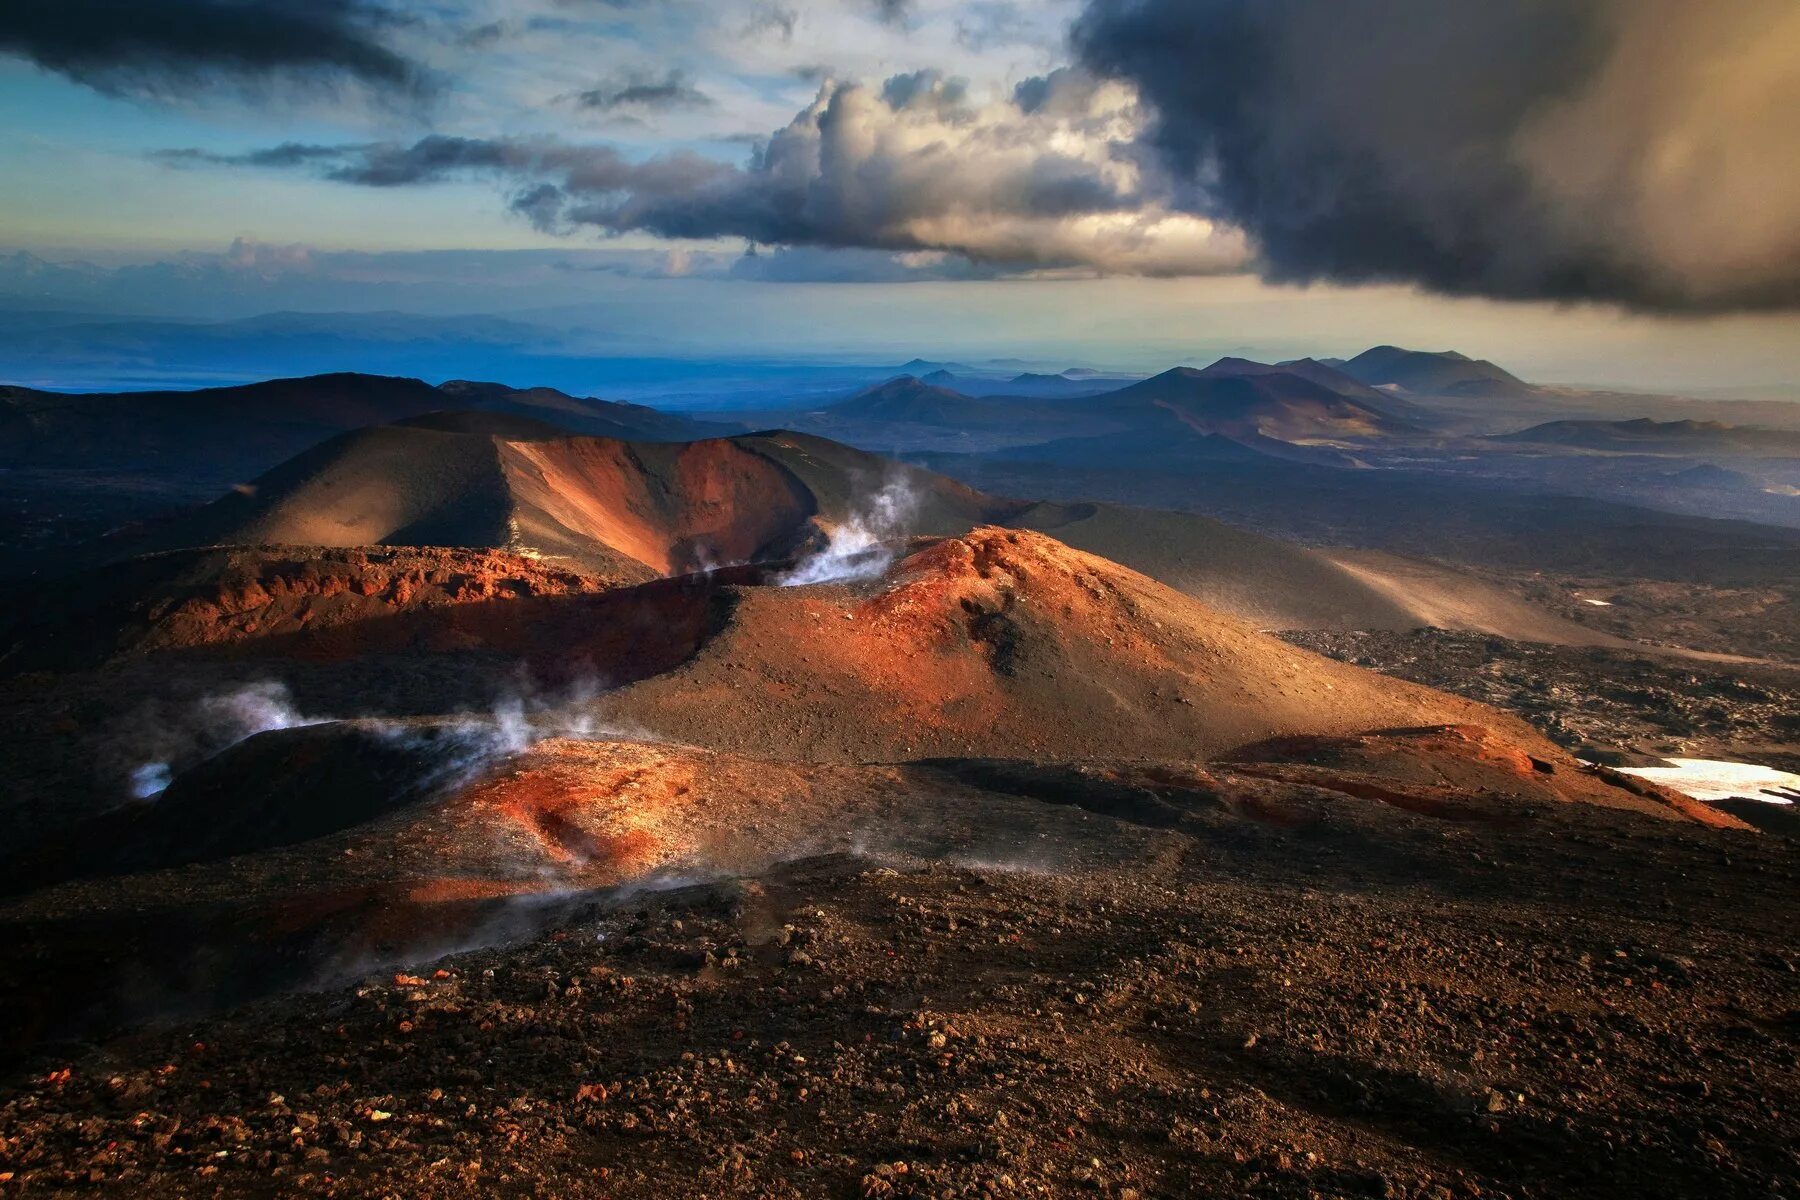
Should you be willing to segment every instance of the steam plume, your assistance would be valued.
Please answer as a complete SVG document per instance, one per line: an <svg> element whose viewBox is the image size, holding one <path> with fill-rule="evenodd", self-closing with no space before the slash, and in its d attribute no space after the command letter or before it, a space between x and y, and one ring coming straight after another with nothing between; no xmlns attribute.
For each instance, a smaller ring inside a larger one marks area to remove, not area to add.
<svg viewBox="0 0 1800 1200"><path fill-rule="evenodd" d="M201 699L187 715L158 725L150 760L139 764L129 772L128 787L133 800L152 800L168 788L178 764L212 756L259 733L319 723L324 719L302 715L295 707L286 686L278 681L261 681Z"/></svg>
<svg viewBox="0 0 1800 1200"><path fill-rule="evenodd" d="M798 586L875 578L885 573L895 558L893 543L903 537L919 506L919 497L905 477L896 475L831 531L824 546L804 558L776 581L782 586Z"/></svg>

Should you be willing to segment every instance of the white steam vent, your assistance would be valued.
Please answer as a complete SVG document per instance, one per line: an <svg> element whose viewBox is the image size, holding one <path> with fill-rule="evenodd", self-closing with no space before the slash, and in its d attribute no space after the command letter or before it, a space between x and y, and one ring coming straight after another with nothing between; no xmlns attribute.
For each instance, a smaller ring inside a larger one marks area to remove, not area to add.
<svg viewBox="0 0 1800 1200"><path fill-rule="evenodd" d="M325 719L305 716L295 708L286 686L278 681L263 681L201 699L190 712L160 731L161 748L167 757L139 764L129 772L128 787L133 799L150 800L161 794L172 781L171 760L177 757L215 754L259 733L320 723Z"/></svg>
<svg viewBox="0 0 1800 1200"><path fill-rule="evenodd" d="M797 562L795 566L775 581L783 587L874 579L885 573L895 558L894 543L903 538L920 505L919 496L904 476L894 476L865 502L853 508L845 520L832 529L825 545Z"/></svg>

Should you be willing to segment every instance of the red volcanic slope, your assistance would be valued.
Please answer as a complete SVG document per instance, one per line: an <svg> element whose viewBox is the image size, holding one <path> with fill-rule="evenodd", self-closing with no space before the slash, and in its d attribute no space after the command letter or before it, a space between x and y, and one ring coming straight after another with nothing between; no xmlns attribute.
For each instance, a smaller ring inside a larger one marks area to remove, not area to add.
<svg viewBox="0 0 1800 1200"><path fill-rule="evenodd" d="M313 654L360 642L368 645L394 618L419 617L453 606L481 612L495 603L599 592L654 579L654 572L642 567L604 575L500 551L374 546L351 548L289 547L232 547L165 552L103 567L61 585L21 595L0 619L0 670L92 666L119 655L280 639L304 638Z"/></svg>
<svg viewBox="0 0 1800 1200"><path fill-rule="evenodd" d="M1343 567L1309 550L1230 528L1204 517L1093 505L1028 504L984 495L952 480L810 435L783 432L654 446L599 438L510 439L421 428L361 430L308 453L162 533L158 545L454 546L550 557L562 567L614 579L684 571L715 563L782 558L822 539L826 531L868 506L871 496L898 480L910 496L903 533L957 536L980 524L1015 524L1043 531L1146 572L1264 627L1411 628L1420 617Z"/></svg>
<svg viewBox="0 0 1800 1200"><path fill-rule="evenodd" d="M666 575L710 562L743 562L788 545L816 509L815 502L779 464L732 441L714 440L663 446L643 446L604 439L584 439L499 444L499 465L512 503L514 536L524 544L552 553L575 553L586 543L602 545Z"/></svg>
<svg viewBox="0 0 1800 1200"><path fill-rule="evenodd" d="M1519 720L1476 703L1327 660L1284 643L1123 567L1033 533L985 528L915 553L876 588L744 589L722 628L680 669L637 683L607 699L601 712L669 737L717 749L825 761L892 761L937 756L1019 756L1058 760L1131 756L1192 762L1283 735L1338 736L1430 726L1476 726L1513 777L1555 776L1554 795L1673 816L1668 799L1593 780L1570 756Z"/></svg>
<svg viewBox="0 0 1800 1200"><path fill-rule="evenodd" d="M522 441L420 428L383 427L356 431L309 451L159 535L162 546L283 544L317 546L424 545L498 548L518 553L565 557L587 569L616 573L642 568L672 574L714 564L785 556L818 537L892 479L904 480L917 501L911 524L914 532L953 533L1024 507L982 496L950 480L817 438L782 433L664 444L581 437Z"/></svg>
<svg viewBox="0 0 1800 1200"><path fill-rule="evenodd" d="M836 764L775 759L633 740L549 739L515 755L483 760L474 729L443 722L342 722L262 734L185 773L156 803L115 810L5 865L13 888L132 874L112 892L90 884L97 905L128 911L139 904L242 902L276 906L284 923L312 925L347 907L417 928L426 907L513 894L615 886L659 870L755 873L784 858L871 842L937 855L1028 828L1055 829L1046 810L1081 809L1149 829L1198 827L1236 819L1295 826L1319 820L1322 806L1371 804L1450 822L1519 824L1545 805L1590 804L1723 828L1745 828L1735 818L1649 785L1632 790L1620 776L1587 774L1569 760L1533 755L1488 729L1463 725L1271 740L1211 762L1093 758L1074 763L987 756L891 764ZM68 896L20 901L66 909ZM182 876L145 874L182 867Z"/></svg>

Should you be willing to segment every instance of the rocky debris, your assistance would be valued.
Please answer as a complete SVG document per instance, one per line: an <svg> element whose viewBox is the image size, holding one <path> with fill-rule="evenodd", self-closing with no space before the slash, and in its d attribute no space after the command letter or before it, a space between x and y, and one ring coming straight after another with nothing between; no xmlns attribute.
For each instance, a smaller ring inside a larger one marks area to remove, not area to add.
<svg viewBox="0 0 1800 1200"><path fill-rule="evenodd" d="M1649 578L1579 575L1570 577L1556 572L1524 571L1499 580L1544 608L1588 626L1634 640L1796 663L1800 661L1800 589L1787 571L1753 570L1734 580L1738 572L1699 573L1693 581L1677 582L1652 571ZM1783 560L1781 552L1770 550L1760 555L1764 566ZM1748 516L1740 510L1732 516Z"/></svg>
<svg viewBox="0 0 1800 1200"><path fill-rule="evenodd" d="M1409 633L1292 631L1281 635L1284 639L1336 659L1457 694L1518 714L1558 743L1591 760L1614 765L1653 765L1668 755L1760 762L1779 769L1800 770L1800 669L1654 658L1624 651L1518 642L1486 635L1423 629Z"/></svg>
<svg viewBox="0 0 1800 1200"><path fill-rule="evenodd" d="M760 878L669 890L542 930L528 942L381 973L350 985L38 1054L0 1075L0 1165L36 1195L103 1187L130 1195L320 1195L795 1196L1491 1196L1783 1195L1800 1186L1800 1162L1788 1133L1800 1092L1800 973L1770 967L1800 958L1784 908L1796 867L1779 842L1565 805L1524 827L1462 826L1388 813L1382 842L1352 816L1331 835L1258 826L1218 832L1134 869L1052 871L836 856L792 861ZM1104 842L1120 826L1095 814L1092 835Z"/></svg>
<svg viewBox="0 0 1800 1200"><path fill-rule="evenodd" d="M509 552L438 547L337 548L270 546L211 548L169 552L124 562L53 584L11 609L0 630L1 666L10 671L93 665L115 656L309 634L421 610L478 603L598 592L652 578L652 571L610 574Z"/></svg>

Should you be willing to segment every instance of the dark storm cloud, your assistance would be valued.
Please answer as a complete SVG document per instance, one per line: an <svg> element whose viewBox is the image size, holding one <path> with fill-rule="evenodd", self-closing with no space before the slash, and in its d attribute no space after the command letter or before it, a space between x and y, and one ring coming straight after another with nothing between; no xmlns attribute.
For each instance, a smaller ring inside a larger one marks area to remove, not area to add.
<svg viewBox="0 0 1800 1200"><path fill-rule="evenodd" d="M166 94L187 92L224 83L251 88L275 79L315 85L354 80L383 90L414 92L425 88L423 73L379 39L382 26L394 23L392 14L355 0L8 0L0 6L0 53L8 53L102 91Z"/></svg>
<svg viewBox="0 0 1800 1200"><path fill-rule="evenodd" d="M1178 203L1246 230L1268 276L1282 281L1408 282L1449 293L1515 298L1613 302L1651 310L1696 311L1800 305L1800 73L1791 64L1800 8L1787 0L1700 4L1682 0L1390 0L1376 6L1329 0L1092 0L1073 30L1073 43L1087 68L1133 82L1158 115L1147 136L1183 187ZM1019 102L1036 103L1029 85Z"/></svg>
<svg viewBox="0 0 1800 1200"><path fill-rule="evenodd" d="M573 95L574 102L583 109L605 112L625 110L644 111L663 111L712 107L715 102L710 96L688 83L680 72L672 71L659 78L638 74L605 82Z"/></svg>

